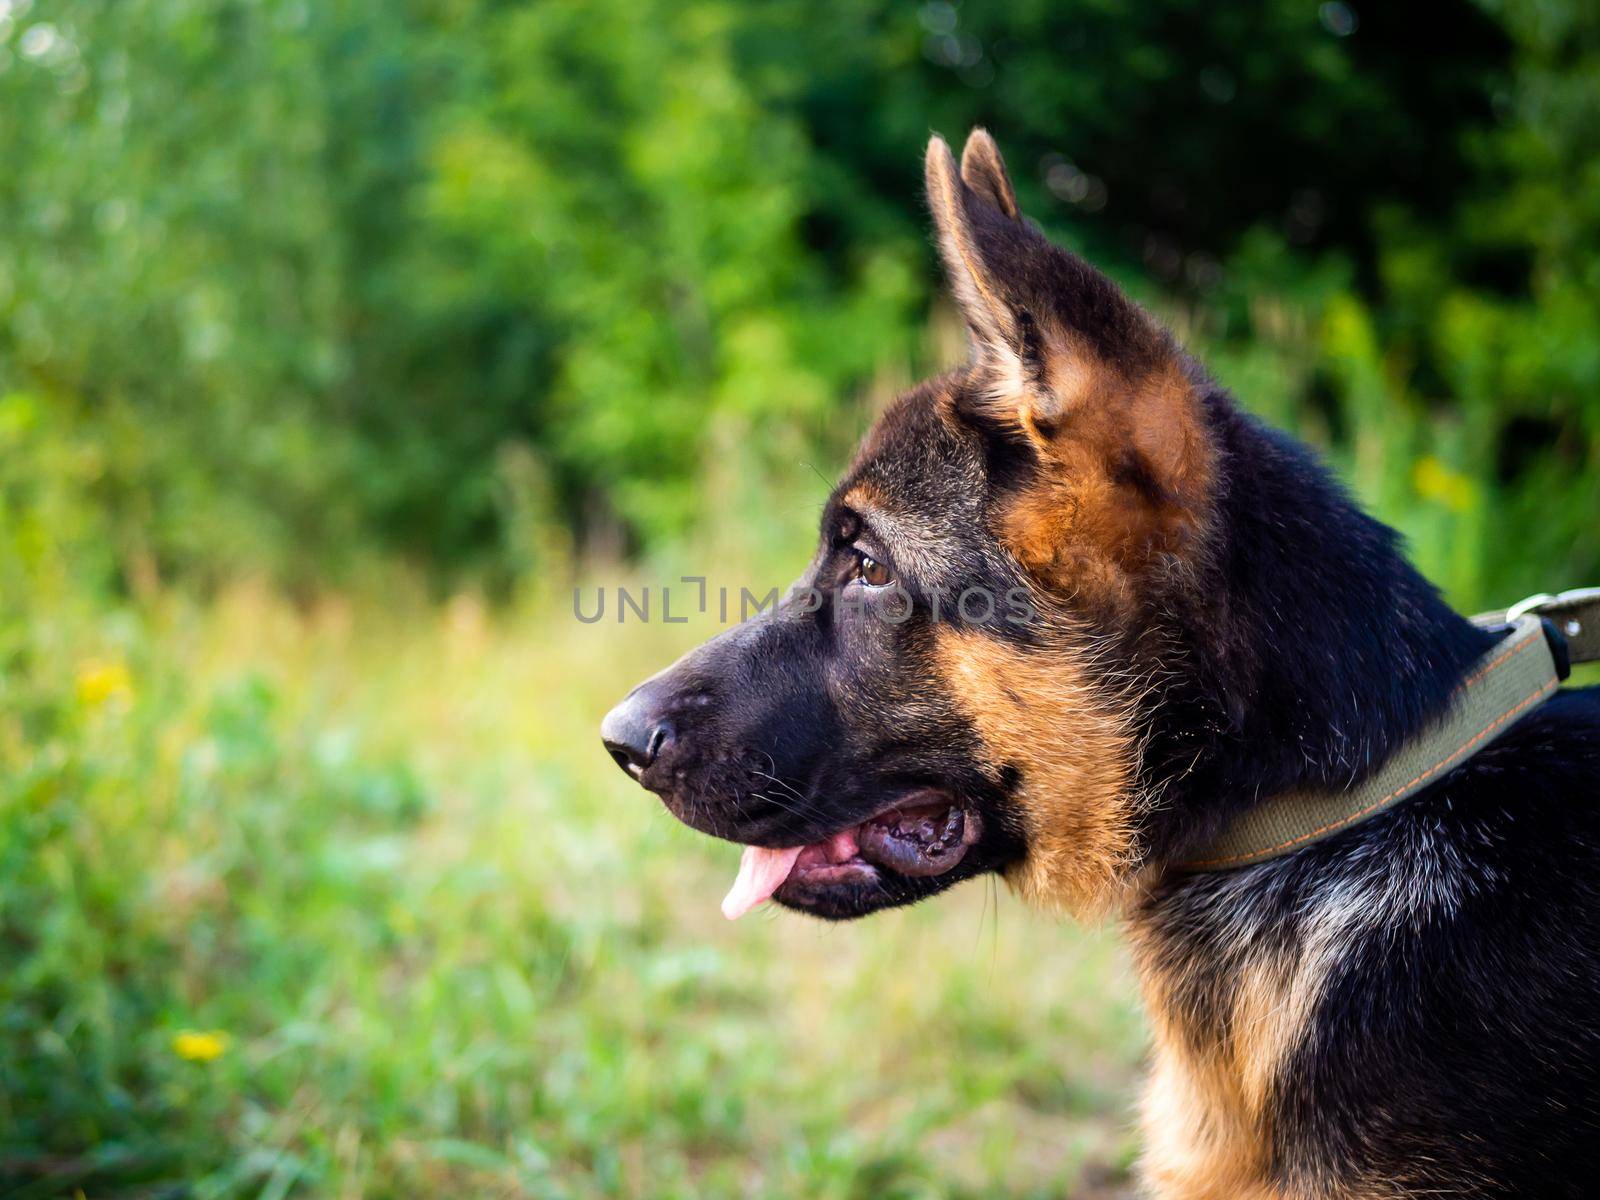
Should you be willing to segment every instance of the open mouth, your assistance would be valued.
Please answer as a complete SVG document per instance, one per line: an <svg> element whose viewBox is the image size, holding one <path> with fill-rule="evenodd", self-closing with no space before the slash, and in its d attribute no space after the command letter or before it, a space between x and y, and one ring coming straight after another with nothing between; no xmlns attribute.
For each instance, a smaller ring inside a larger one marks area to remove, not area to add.
<svg viewBox="0 0 1600 1200"><path fill-rule="evenodd" d="M746 846L737 877L722 904L723 915L733 921L772 897L799 907L811 907L834 891L878 884L886 873L910 877L940 876L956 868L983 833L976 811L935 790L920 789L876 815L813 844L779 849Z"/></svg>

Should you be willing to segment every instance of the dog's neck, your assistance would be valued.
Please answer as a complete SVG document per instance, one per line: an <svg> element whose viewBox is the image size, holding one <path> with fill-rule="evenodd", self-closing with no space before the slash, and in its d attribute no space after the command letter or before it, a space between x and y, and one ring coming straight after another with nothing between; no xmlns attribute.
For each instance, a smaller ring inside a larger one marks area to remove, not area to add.
<svg viewBox="0 0 1600 1200"><path fill-rule="evenodd" d="M1346 784L1373 770L1444 706L1454 685L1493 639L1454 612L1403 557L1394 531L1360 511L1306 449L1239 412L1220 391L1208 400L1211 426L1221 451L1221 480L1208 562L1199 575L1162 600L1162 626L1147 632L1145 644L1182 647L1181 684L1165 689L1153 708L1144 766L1145 782L1162 801L1146 835L1153 858L1170 856L1211 835L1230 816L1279 791Z"/></svg>

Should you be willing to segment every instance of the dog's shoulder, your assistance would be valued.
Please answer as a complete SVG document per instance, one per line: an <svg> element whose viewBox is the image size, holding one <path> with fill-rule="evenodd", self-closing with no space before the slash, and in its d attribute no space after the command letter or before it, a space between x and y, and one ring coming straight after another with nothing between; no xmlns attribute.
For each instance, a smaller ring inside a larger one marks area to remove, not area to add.
<svg viewBox="0 0 1600 1200"><path fill-rule="evenodd" d="M1366 1161L1373 1177L1478 1195L1588 1195L1600 1163L1600 848L1600 687L1564 691L1446 779L1329 859L1331 884L1312 890L1326 898L1311 909L1355 925L1326 977L1304 1038L1283 1062L1276 1104L1284 1151L1295 1147L1305 1175L1336 1162Z"/></svg>
<svg viewBox="0 0 1600 1200"><path fill-rule="evenodd" d="M1592 899L1600 901L1600 727L1600 686L1561 691L1422 797L1420 816L1453 821L1463 855L1478 850L1504 879L1516 879L1524 893L1534 899L1545 893L1540 877L1550 882L1569 878L1575 887L1595 889Z"/></svg>
<svg viewBox="0 0 1600 1200"><path fill-rule="evenodd" d="M1275 1186L1315 1188L1334 1178L1353 1195L1439 1189L1445 1194L1583 1195L1600 1165L1600 895L1600 688L1565 690L1451 775L1381 816L1293 856L1247 869L1174 879L1152 892L1133 919L1133 932L1156 1031L1165 1095L1203 1095L1209 1130L1225 1114L1239 1132L1225 1162ZM1164 1124L1173 1125L1171 1105L1154 1105Z"/></svg>

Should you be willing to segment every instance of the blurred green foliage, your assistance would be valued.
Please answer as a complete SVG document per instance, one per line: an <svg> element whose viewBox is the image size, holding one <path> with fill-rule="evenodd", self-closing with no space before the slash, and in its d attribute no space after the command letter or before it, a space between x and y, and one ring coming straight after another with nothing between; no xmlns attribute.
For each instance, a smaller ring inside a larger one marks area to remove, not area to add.
<svg viewBox="0 0 1600 1200"><path fill-rule="evenodd" d="M600 0L512 4L484 1L6 0L0 14L0 386L68 447L31 456L93 463L83 486L105 526L112 578L226 575L260 567L301 583L330 576L372 549L505 579L538 564L536 529L562 529L598 551L658 548L730 505L729 479L773 480L778 498L802 491L800 457L836 464L885 390L940 364L924 333L937 288L917 190L925 134L988 124L1009 154L1026 209L1166 314L1251 406L1323 444L1464 604L1590 577L1600 566L1600 214L1596 63L1600 21L1590 5L1529 0L1373 5L1276 0L1245 7L1165 0L1149 4L891 5L863 0Z"/></svg>
<svg viewBox="0 0 1600 1200"><path fill-rule="evenodd" d="M419 587L298 606L263 588L230 588L198 604L169 591L140 614L39 609L0 673L0 1193L15 1200L67 1197L280 1200L287 1196L828 1199L1059 1196L1083 1180L1126 1184L1133 1146L1124 1115L1142 1038L1131 988L1111 938L1004 914L984 888L852 929L757 918L732 931L716 910L738 852L679 825L627 783L594 742L595 717L642 669L709 632L699 625L580 626L566 610L427 603Z"/></svg>

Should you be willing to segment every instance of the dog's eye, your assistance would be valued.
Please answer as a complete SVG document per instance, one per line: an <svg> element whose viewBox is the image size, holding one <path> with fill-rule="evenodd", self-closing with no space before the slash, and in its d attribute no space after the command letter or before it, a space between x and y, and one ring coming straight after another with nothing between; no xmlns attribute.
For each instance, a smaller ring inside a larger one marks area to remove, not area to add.
<svg viewBox="0 0 1600 1200"><path fill-rule="evenodd" d="M884 587L893 582L893 574L889 567L865 554L859 555L858 575L865 585L872 587Z"/></svg>

